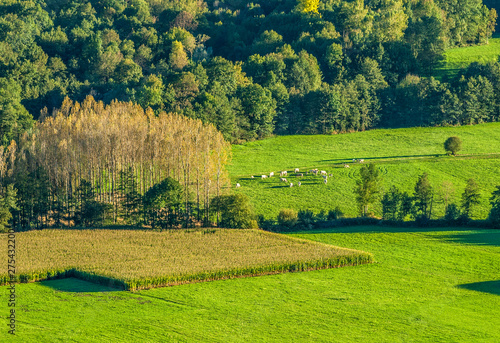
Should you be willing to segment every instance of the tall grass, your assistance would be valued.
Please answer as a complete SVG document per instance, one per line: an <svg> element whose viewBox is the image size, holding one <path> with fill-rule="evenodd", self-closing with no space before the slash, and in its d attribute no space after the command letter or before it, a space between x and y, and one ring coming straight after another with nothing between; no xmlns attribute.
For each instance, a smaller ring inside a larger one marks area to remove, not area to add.
<svg viewBox="0 0 500 343"><path fill-rule="evenodd" d="M308 241L257 230L235 230L219 229L208 232L201 230L181 230L164 232L111 230L48 230L17 233L17 282L30 282L69 277L74 277L104 285L122 289L134 290L194 282L268 274L329 268L373 262L372 254ZM7 284L6 270L0 272L0 284Z"/></svg>

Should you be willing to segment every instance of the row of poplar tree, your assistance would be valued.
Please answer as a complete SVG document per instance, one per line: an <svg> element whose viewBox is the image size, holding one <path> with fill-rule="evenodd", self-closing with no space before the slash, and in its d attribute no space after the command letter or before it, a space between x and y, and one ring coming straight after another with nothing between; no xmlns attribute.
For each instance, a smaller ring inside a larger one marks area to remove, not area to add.
<svg viewBox="0 0 500 343"><path fill-rule="evenodd" d="M80 103L65 99L62 107L51 115L41 119L33 129L23 134L17 144L14 140L7 148L0 147L0 179L1 185L0 204L6 217L1 220L3 227L9 218L7 211L11 211L14 228L39 228L49 226L93 226L103 224L143 224L155 227L173 227L192 224L196 221L209 223L211 214L210 203L229 182L225 168L230 152L230 146L213 125L205 125L200 121L173 114L162 113L156 116L150 109L145 111L138 105L132 103L116 102L106 105L89 97Z"/></svg>

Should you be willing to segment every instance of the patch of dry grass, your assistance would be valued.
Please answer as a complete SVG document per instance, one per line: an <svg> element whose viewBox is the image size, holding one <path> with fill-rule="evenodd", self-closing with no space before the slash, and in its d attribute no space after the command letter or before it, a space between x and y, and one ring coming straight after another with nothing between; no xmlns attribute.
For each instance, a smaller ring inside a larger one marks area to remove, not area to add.
<svg viewBox="0 0 500 343"><path fill-rule="evenodd" d="M367 263L373 261L372 254L289 237L259 230L239 230L217 229L215 230L180 230L161 232L137 230L48 230L24 232L16 234L17 274L21 282L36 281L56 277L76 276L88 280L117 286L132 290L190 282L263 274L326 268ZM2 271L4 283L6 271Z"/></svg>

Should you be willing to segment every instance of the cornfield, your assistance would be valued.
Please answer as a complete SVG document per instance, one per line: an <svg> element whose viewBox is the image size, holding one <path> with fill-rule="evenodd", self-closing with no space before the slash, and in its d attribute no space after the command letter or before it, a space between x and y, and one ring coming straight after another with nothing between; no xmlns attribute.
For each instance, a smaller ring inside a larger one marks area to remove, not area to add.
<svg viewBox="0 0 500 343"><path fill-rule="evenodd" d="M285 236L258 230L198 229L159 232L142 230L47 230L23 232L16 235L17 261L16 278L18 282L32 282L55 278L74 277L127 290L136 290L194 282L249 276L339 267L373 262L373 256L368 253ZM0 271L0 284L6 284L8 279L6 269Z"/></svg>

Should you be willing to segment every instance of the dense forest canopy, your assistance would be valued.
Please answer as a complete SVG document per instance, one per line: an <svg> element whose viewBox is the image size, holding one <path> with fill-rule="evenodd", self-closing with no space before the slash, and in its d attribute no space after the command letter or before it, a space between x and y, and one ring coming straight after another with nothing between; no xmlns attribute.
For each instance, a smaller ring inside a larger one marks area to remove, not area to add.
<svg viewBox="0 0 500 343"><path fill-rule="evenodd" d="M424 125L455 125L499 120L500 66L496 63L472 66L447 82L440 82L428 76L441 59L446 48L487 43L495 28L497 14L480 0L259 0L252 2L237 0L127 0L4 0L0 5L0 137L4 146L31 127L44 108L50 113L61 105L65 96L80 102L89 95L108 104L113 100L134 102L157 113L162 111L173 112L214 124L227 140L234 142L264 138L272 134L319 133L348 132L372 128Z"/></svg>

